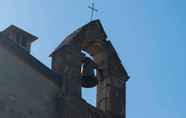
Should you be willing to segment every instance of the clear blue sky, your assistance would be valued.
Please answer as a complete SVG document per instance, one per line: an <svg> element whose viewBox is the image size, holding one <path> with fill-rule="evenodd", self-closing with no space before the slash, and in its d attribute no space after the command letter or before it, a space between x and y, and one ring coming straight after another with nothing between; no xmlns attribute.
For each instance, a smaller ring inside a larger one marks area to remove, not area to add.
<svg viewBox="0 0 186 118"><path fill-rule="evenodd" d="M123 63L131 78L127 84L127 118L186 118L186 92L184 92L186 89L186 39L186 4L185 0L96 0L96 4L99 11L96 17L101 19L109 38L115 47ZM0 4L0 29L2 30L8 26L14 24L26 30L39 37L39 39L33 45L32 54L45 64L50 66L50 60L48 56L52 51L67 35L80 26L88 22L89 21L90 11L87 7L90 1L86 0L3 0ZM84 96L90 103L95 104L95 90L91 89L92 90L84 90Z"/></svg>

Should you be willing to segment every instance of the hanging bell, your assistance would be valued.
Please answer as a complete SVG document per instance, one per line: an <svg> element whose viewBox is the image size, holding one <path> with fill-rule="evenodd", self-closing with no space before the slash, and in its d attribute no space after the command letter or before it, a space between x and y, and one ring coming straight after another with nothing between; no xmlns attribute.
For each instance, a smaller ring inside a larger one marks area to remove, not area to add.
<svg viewBox="0 0 186 118"><path fill-rule="evenodd" d="M81 73L82 75L81 79L81 83L82 87L86 88L90 88L95 87L98 83L98 81L95 75L94 69L95 71L95 65L92 64L94 63L91 63L92 60L88 58L87 57L85 61L84 59L84 64L83 64Z"/></svg>

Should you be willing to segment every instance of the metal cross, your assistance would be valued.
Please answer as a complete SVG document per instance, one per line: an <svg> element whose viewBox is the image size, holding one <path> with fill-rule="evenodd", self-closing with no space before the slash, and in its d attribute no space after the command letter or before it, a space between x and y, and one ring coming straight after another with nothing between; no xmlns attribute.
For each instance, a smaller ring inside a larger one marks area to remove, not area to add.
<svg viewBox="0 0 186 118"><path fill-rule="evenodd" d="M94 13L99 11L96 9L95 8L95 3L92 3L92 5L87 7L91 9L91 14L90 21L92 21L94 16Z"/></svg>

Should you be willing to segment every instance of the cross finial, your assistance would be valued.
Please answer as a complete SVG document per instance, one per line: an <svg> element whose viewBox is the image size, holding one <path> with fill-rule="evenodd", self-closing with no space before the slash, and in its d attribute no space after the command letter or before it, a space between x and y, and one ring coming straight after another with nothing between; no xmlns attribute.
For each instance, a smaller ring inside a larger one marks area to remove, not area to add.
<svg viewBox="0 0 186 118"><path fill-rule="evenodd" d="M95 7L95 4L93 0L90 7L90 5L87 7L91 9L91 13L90 20L91 22L93 20L94 14L95 12L99 12L98 11Z"/></svg>

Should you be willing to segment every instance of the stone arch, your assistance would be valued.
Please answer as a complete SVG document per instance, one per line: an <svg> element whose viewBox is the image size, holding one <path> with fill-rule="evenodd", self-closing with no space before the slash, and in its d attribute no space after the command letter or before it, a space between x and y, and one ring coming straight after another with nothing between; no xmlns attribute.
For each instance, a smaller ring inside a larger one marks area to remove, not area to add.
<svg viewBox="0 0 186 118"><path fill-rule="evenodd" d="M68 49L67 53L65 53L67 58L70 55L68 54L73 52L73 56L71 57L79 57L75 60L78 61L78 67L82 67L80 66L80 55L82 50L83 50L88 53L92 56L94 61L97 65L102 71L102 76L99 72L97 75L98 79L97 94L97 108L102 110L105 112L111 113L119 115L123 108L119 108L119 110L115 111L115 108L121 104L120 100L124 101L116 94L119 93L121 97L122 96L121 90L124 89L125 92L125 89L122 83L125 83L128 79L128 75L123 66L117 54L110 41L108 40L103 28L99 20L96 20L89 23L78 29L71 34L67 37L64 40L56 49L51 55L52 56L58 53L59 52L61 56L61 54L65 48L63 47L67 47ZM75 87L71 88L72 94L74 90L79 96L79 88L80 82L75 79L76 78L70 78L68 83L77 83ZM70 76L75 74L80 75L79 71L77 68L77 66L72 64L75 61L70 58L71 59L71 63L69 63L75 67L68 67L72 70L68 71L69 75ZM62 74L66 74L60 72L63 71L67 68L63 67L68 65L64 61L61 65L62 69L58 72L66 78L65 82L68 79L66 75ZM67 63L68 59L65 60L64 55L59 58L59 62L61 63L61 62L62 57ZM69 84L62 84L68 88ZM77 71L74 71L74 68L76 68ZM69 49L70 46L73 49Z"/></svg>
<svg viewBox="0 0 186 118"><path fill-rule="evenodd" d="M104 30L100 21L98 19L87 24L76 30L64 39L62 43L58 46L50 56L51 56L63 47L67 45L72 45L82 48L79 50L83 50L88 53L92 56L95 62L98 66L104 72L105 76L114 76L123 79L120 81L127 81L128 79L128 75L121 62L117 54L110 41L108 39L107 41L107 36ZM112 71L108 71L111 69L109 68L112 68ZM115 65L113 66L111 67L111 65ZM125 78L122 77L125 76ZM80 51L79 54L81 53Z"/></svg>
<svg viewBox="0 0 186 118"><path fill-rule="evenodd" d="M111 61L115 68L112 67L112 74L116 74L114 75L117 76L127 75L127 73L124 68L117 54L110 41L105 39L107 39L107 36L104 30L100 21L98 20L96 20L89 23L78 29L71 34L67 37L64 40L56 49L52 54L54 53L62 47L66 45L76 45L78 46L83 50L90 54L93 58L96 64L106 73L108 73L108 69ZM111 74L110 71L109 73Z"/></svg>
<svg viewBox="0 0 186 118"><path fill-rule="evenodd" d="M106 39L107 37L105 33L99 20L97 20L92 22L82 27L71 34L66 38L64 40L56 49L54 52L61 48L62 47L66 45L76 45L80 46L81 50L83 50L91 55L98 66L102 67L106 66L107 53L106 46L107 41Z"/></svg>

